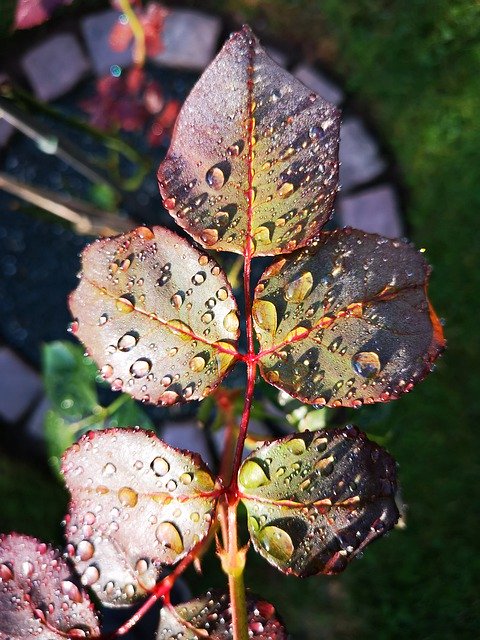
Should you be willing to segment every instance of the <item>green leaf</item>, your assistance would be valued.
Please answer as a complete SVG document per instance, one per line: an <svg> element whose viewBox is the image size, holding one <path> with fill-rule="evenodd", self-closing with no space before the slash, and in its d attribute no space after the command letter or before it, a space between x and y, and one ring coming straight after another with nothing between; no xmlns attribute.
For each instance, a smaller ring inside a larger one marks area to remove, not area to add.
<svg viewBox="0 0 480 640"><path fill-rule="evenodd" d="M163 566L175 564L208 534L220 488L217 481L198 455L172 448L157 438L153 433L134 429L109 429L101 432L90 432L68 450L63 459L62 469L71 498L66 524L66 536L69 543L68 549L84 584L90 586L103 603L112 606L123 606L141 597L153 589Z"/></svg>
<svg viewBox="0 0 480 640"><path fill-rule="evenodd" d="M230 38L199 80L187 99L178 117L170 148L158 172L159 183L165 206L183 228L202 245L211 249L265 255L290 252L313 238L330 217L338 183L338 153L340 114L334 106L312 92L268 56L247 26Z"/></svg>
<svg viewBox="0 0 480 640"><path fill-rule="evenodd" d="M303 577L320 573L331 574L343 571L350 560L362 551L366 545L392 528L398 519L398 511L395 503L396 483L396 467L393 459L384 449L369 441L355 426L292 435L263 446L252 453L242 464L238 477L240 497L247 509L249 530L255 549L270 563L285 573Z"/></svg>
<svg viewBox="0 0 480 640"><path fill-rule="evenodd" d="M156 640L195 640L199 638L210 638L214 640L227 640L232 637L232 612L228 595L217 591L211 591L204 596L176 606L167 605L162 608L160 616L160 623ZM256 597L249 595L247 601L248 637L254 640L287 640L287 633L273 605Z"/></svg>
<svg viewBox="0 0 480 640"><path fill-rule="evenodd" d="M239 330L237 307L227 280L217 263L191 246L187 241L168 230L160 227L141 227L128 234L96 241L85 249L82 259L82 273L80 283L70 298L70 309L75 318L71 328L84 343L115 391L124 390L138 400L169 406L177 402L201 399L211 393L237 358L236 346Z"/></svg>
<svg viewBox="0 0 480 640"><path fill-rule="evenodd" d="M334 407L343 406L357 407L362 404L391 400L408 391L428 374L445 343L441 326L427 298L427 287L430 270L422 255L406 242L383 238L348 228L322 234L306 248L286 258L279 258L266 270L256 288L253 309L254 326L260 343L259 363L262 375L267 381L303 402Z"/></svg>

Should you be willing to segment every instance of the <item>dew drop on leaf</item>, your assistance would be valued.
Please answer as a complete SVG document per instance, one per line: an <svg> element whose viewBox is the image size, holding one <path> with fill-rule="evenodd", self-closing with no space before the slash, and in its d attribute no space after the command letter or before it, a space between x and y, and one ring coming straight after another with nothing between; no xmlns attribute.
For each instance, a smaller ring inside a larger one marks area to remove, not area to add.
<svg viewBox="0 0 480 640"><path fill-rule="evenodd" d="M258 541L267 552L276 559L284 563L288 562L292 556L294 551L294 546L290 535L282 529L273 525L269 525L260 530L257 534Z"/></svg>
<svg viewBox="0 0 480 640"><path fill-rule="evenodd" d="M118 298L116 302L116 308L121 312L126 314L134 311L134 302L131 297L121 296L123 297Z"/></svg>
<svg viewBox="0 0 480 640"><path fill-rule="evenodd" d="M311 293L313 286L313 277L311 272L307 271L286 286L284 294L285 299L289 302L300 303Z"/></svg>
<svg viewBox="0 0 480 640"><path fill-rule="evenodd" d="M150 372L152 365L151 361L145 358L142 358L137 360L131 365L130 369L130 373L136 378L141 378L146 376Z"/></svg>
<svg viewBox="0 0 480 640"><path fill-rule="evenodd" d="M239 320L236 311L232 310L225 317L223 321L223 325L226 330L231 333L236 334L238 330L239 326Z"/></svg>
<svg viewBox="0 0 480 640"><path fill-rule="evenodd" d="M378 374L381 368L380 360L377 353L371 351L369 352L359 352L352 357L352 365L356 373L366 378L370 378Z"/></svg>
<svg viewBox="0 0 480 640"><path fill-rule="evenodd" d="M206 182L212 189L219 190L222 188L225 183L225 176L221 168L217 166L214 166L207 171L206 176Z"/></svg>
<svg viewBox="0 0 480 640"><path fill-rule="evenodd" d="M122 336L118 341L117 346L120 351L126 352L130 351L134 347L135 347L138 341L138 335L132 332L131 333L127 333Z"/></svg>
<svg viewBox="0 0 480 640"><path fill-rule="evenodd" d="M152 462L150 466L155 474L160 477L165 476L169 472L170 468L170 464L165 458L161 457L156 457Z"/></svg>
<svg viewBox="0 0 480 640"><path fill-rule="evenodd" d="M130 487L123 487L118 490L118 498L122 505L130 507L135 507L138 501L138 494L135 490Z"/></svg>
<svg viewBox="0 0 480 640"><path fill-rule="evenodd" d="M183 541L180 533L176 526L170 522L161 522L156 529L156 538L162 545L173 551L177 555L183 552L184 548Z"/></svg>
<svg viewBox="0 0 480 640"><path fill-rule="evenodd" d="M240 471L239 478L239 483L248 489L253 489L268 484L270 481L262 467L262 466L253 460L247 460L243 465Z"/></svg>
<svg viewBox="0 0 480 640"><path fill-rule="evenodd" d="M271 302L264 300L255 300L252 308L253 318L260 329L273 335L277 328L277 312L275 307Z"/></svg>

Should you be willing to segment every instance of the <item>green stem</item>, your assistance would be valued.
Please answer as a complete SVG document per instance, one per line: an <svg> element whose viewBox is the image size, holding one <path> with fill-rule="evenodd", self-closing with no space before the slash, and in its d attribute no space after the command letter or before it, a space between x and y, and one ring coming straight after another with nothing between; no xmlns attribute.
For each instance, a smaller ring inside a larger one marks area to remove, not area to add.
<svg viewBox="0 0 480 640"><path fill-rule="evenodd" d="M238 550L237 518L236 518L238 502L228 507L228 555L231 560L231 567L228 576L229 590L232 620L232 624L233 640L248 640L248 620L244 579L245 552Z"/></svg>
<svg viewBox="0 0 480 640"><path fill-rule="evenodd" d="M135 39L135 45L133 55L134 63L140 67L144 67L146 56L145 35L144 30L138 18L131 5L129 0L119 0L119 4L123 13L127 17Z"/></svg>
<svg viewBox="0 0 480 640"><path fill-rule="evenodd" d="M122 394L107 407L101 407L99 411L79 421L69 425L69 429L74 433L93 425L101 421L103 421L114 413L121 406L131 398L126 394Z"/></svg>

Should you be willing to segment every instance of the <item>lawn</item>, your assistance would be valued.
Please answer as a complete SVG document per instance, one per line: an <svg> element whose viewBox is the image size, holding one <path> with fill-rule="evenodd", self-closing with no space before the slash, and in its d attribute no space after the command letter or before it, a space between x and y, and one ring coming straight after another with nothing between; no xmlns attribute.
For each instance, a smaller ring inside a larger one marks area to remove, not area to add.
<svg viewBox="0 0 480 640"><path fill-rule="evenodd" d="M480 625L478 583L480 564L477 548L480 496L480 466L475 429L479 420L479 383L478 294L480 287L478 215L480 208L480 128L477 121L480 110L480 5L469 0L389 0L278 0L268 3L257 0L208 1L189 3L233 14L285 46L312 59L319 58L334 71L397 163L398 177L404 188L404 204L411 238L418 247L425 247L427 258L434 267L430 290L432 301L445 320L448 348L435 373L392 407L388 427L394 434L388 446L398 461L404 500L408 506L406 530L396 531L374 545L338 579L316 578L303 582L279 577L257 560L247 576L252 587L274 601L287 619L295 639L309 640L354 638L441 640L473 638ZM24 522L11 513L8 524L19 529ZM36 498L45 490L29 481ZM43 534L43 521L27 530ZM195 577L198 587L209 582Z"/></svg>

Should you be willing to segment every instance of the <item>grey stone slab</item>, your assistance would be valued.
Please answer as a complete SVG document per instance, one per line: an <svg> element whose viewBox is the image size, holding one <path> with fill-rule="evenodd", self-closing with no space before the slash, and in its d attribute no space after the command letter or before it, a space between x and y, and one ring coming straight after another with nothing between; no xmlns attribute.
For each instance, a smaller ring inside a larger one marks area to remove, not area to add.
<svg viewBox="0 0 480 640"><path fill-rule="evenodd" d="M386 165L380 154L377 143L367 130L361 120L355 117L346 119L341 125L339 157L340 161L340 183L343 189L347 190L360 185L374 179L385 169Z"/></svg>
<svg viewBox="0 0 480 640"><path fill-rule="evenodd" d="M36 441L43 442L45 438L45 428L44 426L45 416L47 412L51 407L50 401L44 396L37 404L35 408L29 417L25 427L27 436Z"/></svg>
<svg viewBox="0 0 480 640"><path fill-rule="evenodd" d="M283 52L274 47L266 46L265 50L267 53L279 66L286 67L288 63L288 56Z"/></svg>
<svg viewBox="0 0 480 640"><path fill-rule="evenodd" d="M11 124L4 119L0 117L0 148L6 146L15 129Z"/></svg>
<svg viewBox="0 0 480 640"><path fill-rule="evenodd" d="M170 12L165 21L163 37L164 49L161 53L154 57L153 61L162 65L177 68L193 70L203 70L215 55L221 28L221 18L206 15L198 11L178 9Z"/></svg>
<svg viewBox="0 0 480 640"><path fill-rule="evenodd" d="M226 428L222 427L214 432L212 436L213 443L218 457L221 459L225 443L226 433ZM273 436L264 423L254 420L249 423L249 432L258 435L263 436L267 439L269 439ZM248 448L244 447L242 455L242 461L252 452Z"/></svg>
<svg viewBox="0 0 480 640"><path fill-rule="evenodd" d="M393 238L401 237L403 233L400 211L395 191L391 185L382 185L357 194L340 198L338 209L339 218L343 226L350 226L367 232L379 234L386 237Z"/></svg>
<svg viewBox="0 0 480 640"><path fill-rule="evenodd" d="M324 75L315 69L310 65L303 63L294 68L293 75L309 88L326 100L334 104L339 105L344 101L344 94L340 87L339 87Z"/></svg>
<svg viewBox="0 0 480 640"><path fill-rule="evenodd" d="M97 76L102 76L110 72L111 65L117 65L121 67L129 67L133 61L133 41L125 50L120 52L112 50L109 43L110 33L118 20L120 13L114 10L109 10L93 14L86 17L81 21L81 28L90 57L93 68Z"/></svg>
<svg viewBox="0 0 480 640"><path fill-rule="evenodd" d="M187 449L199 453L204 461L212 468L212 459L206 438L204 432L193 421L176 422L166 423L163 427L161 433L161 439L171 446L180 449Z"/></svg>
<svg viewBox="0 0 480 640"><path fill-rule="evenodd" d="M42 391L42 384L39 375L30 367L25 363L10 349L3 346L0 350L0 417L7 422L13 423L20 419L39 397Z"/></svg>
<svg viewBox="0 0 480 640"><path fill-rule="evenodd" d="M89 71L90 65L77 40L72 34L65 33L52 36L27 52L22 59L22 67L37 97L45 101L56 99L74 87Z"/></svg>

